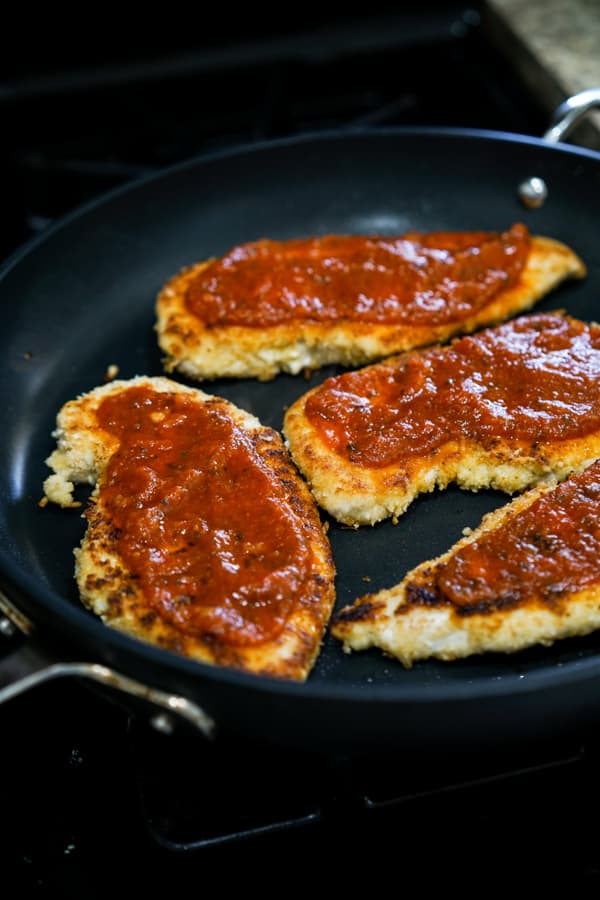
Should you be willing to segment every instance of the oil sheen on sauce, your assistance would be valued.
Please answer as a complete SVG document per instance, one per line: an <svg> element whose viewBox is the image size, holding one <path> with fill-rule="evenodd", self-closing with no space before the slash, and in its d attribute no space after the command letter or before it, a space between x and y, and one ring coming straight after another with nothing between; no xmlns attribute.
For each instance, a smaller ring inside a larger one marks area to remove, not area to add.
<svg viewBox="0 0 600 900"><path fill-rule="evenodd" d="M266 239L238 246L222 257L211 261L188 286L185 302L188 312L210 327L234 325L261 328L301 321L327 324L342 320L390 325L442 325L459 321L481 310L498 292L517 281L527 259L531 240L526 226L517 223L505 232L452 232L412 233L388 237L349 235L332 235L276 241Z"/></svg>
<svg viewBox="0 0 600 900"><path fill-rule="evenodd" d="M253 436L239 427L218 403L199 404L186 394L159 392L138 386L103 399L97 414L99 426L119 439L119 447L112 456L101 485L100 501L116 538L117 549L127 569L139 580L143 595L160 617L189 636L211 636L237 646L252 645L278 635L310 578L311 556L304 537L302 520L287 501L283 488L258 452Z"/></svg>
<svg viewBox="0 0 600 900"><path fill-rule="evenodd" d="M407 603L432 605L450 603L463 615L533 604L559 609L561 602L571 594L600 583L600 520L597 513L600 500L600 462L596 461L580 474L572 476L552 491L544 494L505 524L486 533L454 554L448 561L433 568L426 586L407 585Z"/></svg>
<svg viewBox="0 0 600 900"><path fill-rule="evenodd" d="M521 317L503 325L461 339L448 346L411 354L328 379L308 397L304 409L309 422L331 451L360 467L379 468L394 465L409 457L431 453L448 442L465 436L487 447L499 439L530 447L539 442L575 439L600 430L600 328L566 316L540 313Z"/></svg>

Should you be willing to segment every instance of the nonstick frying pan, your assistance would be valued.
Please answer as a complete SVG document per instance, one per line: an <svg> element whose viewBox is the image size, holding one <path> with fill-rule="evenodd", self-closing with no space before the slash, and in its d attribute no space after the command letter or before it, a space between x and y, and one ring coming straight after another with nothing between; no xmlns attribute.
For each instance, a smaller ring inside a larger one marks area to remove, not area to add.
<svg viewBox="0 0 600 900"><path fill-rule="evenodd" d="M37 679L65 673L84 674L135 691L152 694L185 713L198 707L217 730L313 751L353 753L381 749L433 754L500 746L578 732L600 723L600 633L510 655L490 655L449 663L426 661L408 670L376 650L348 655L328 634L312 674L304 684L287 683L195 663L110 630L80 605L73 576L73 550L83 535L84 521L76 511L39 506L56 412L65 401L102 383L109 366L118 365L120 377L163 372L153 329L155 295L162 284L185 264L224 252L237 243L262 237L283 238L330 233L399 233L409 230L501 229L523 220L534 233L551 235L573 246L589 267L585 281L565 283L539 304L538 309L563 309L587 321L597 317L600 300L600 154L573 146L505 133L430 128L310 134L195 159L117 191L67 217L12 258L0 273L1 347L4 369L0 427L0 566L6 611L17 625L33 624L33 635L3 665L3 681L12 680L41 645L71 666L48 668L4 690L5 698ZM496 492L467 493L453 487L418 499L396 525L389 522L355 530L331 522L329 533L338 571L338 606L363 593L395 584L414 565L445 550L488 511L509 500ZM282 375L271 382L221 380L202 386L257 414L264 423L280 429L285 406L336 369L328 367L307 378ZM525 207L518 196L518 185L531 175L545 180L547 201L537 208Z"/></svg>

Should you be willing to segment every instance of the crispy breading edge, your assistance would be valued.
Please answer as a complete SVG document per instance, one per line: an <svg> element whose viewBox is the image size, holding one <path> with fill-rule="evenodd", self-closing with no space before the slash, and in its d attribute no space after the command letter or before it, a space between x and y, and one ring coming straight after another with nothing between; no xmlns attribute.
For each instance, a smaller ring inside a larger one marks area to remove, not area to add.
<svg viewBox="0 0 600 900"><path fill-rule="evenodd" d="M185 296L188 285L212 260L202 261L181 270L162 287L156 299L156 330L166 372L178 371L194 380L209 380L221 377L272 379L280 372L295 374L334 363L354 367L411 349L444 342L459 334L470 333L481 327L497 323L512 315L529 309L543 296L568 277L583 278L586 273L585 264L570 247L552 238L534 235L531 239L531 249L527 264L517 284L497 295L492 302L467 319L439 326L384 325L346 321L335 324L301 322L262 328L230 326L208 328L186 310Z"/></svg>
<svg viewBox="0 0 600 900"><path fill-rule="evenodd" d="M477 491L490 488L512 494L523 491L537 483L554 477L565 478L570 472L587 464L600 455L600 434L588 435L580 439L541 443L535 447L499 440L482 445L465 434L429 452L383 468L366 468L339 457L329 449L318 432L313 428L305 413L306 401L321 388L317 386L298 398L284 414L283 433L293 460L307 482L318 504L339 522L356 527L373 524L388 518L400 518L419 494L445 488L453 482L465 490ZM405 357L401 355L386 361L391 364Z"/></svg>
<svg viewBox="0 0 600 900"><path fill-rule="evenodd" d="M62 506L78 505L73 499L74 483L94 484L88 527L79 547L75 549L75 576L83 603L107 624L135 637L205 663L227 666L251 673L302 681L306 679L317 657L335 599L335 569L332 554L314 500L293 465L278 433L261 425L255 417L219 398L236 422L256 436L258 450L284 487L297 515L302 519L314 556L310 593L300 599L281 633L274 640L252 647L233 647L208 636L204 639L190 638L163 621L147 604L134 577L125 570L117 552L109 521L102 510L101 475L117 443L97 428L94 409L103 397L135 385L148 385L157 390L188 392L205 402L210 396L196 388L189 388L165 378L140 376L127 381L114 381L66 403L59 411L54 435L58 446L46 460L53 472L44 483L45 497Z"/></svg>
<svg viewBox="0 0 600 900"><path fill-rule="evenodd" d="M433 559L425 561L410 571L393 587L360 597L334 614L331 621L330 631L335 638L341 641L346 652L363 650L374 647L397 659L408 669L416 662L430 658L451 661L482 653L494 652L511 654L536 645L549 646L561 639L589 634L600 627L600 585L577 592L552 608L532 603L512 609L502 609L463 616L451 605L415 606L407 603L406 588L427 584L430 571L484 534L498 528L509 528L511 520L528 507L539 497L554 490L558 482L554 480L535 487L484 516L478 527L470 531L447 551Z"/></svg>

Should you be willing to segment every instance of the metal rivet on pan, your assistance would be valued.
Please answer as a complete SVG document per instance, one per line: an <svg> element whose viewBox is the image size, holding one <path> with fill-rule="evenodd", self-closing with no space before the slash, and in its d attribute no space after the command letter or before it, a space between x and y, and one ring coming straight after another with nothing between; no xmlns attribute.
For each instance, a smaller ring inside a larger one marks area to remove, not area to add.
<svg viewBox="0 0 600 900"><path fill-rule="evenodd" d="M0 620L0 633L6 637L11 637L16 633L16 629L12 622L7 618L2 617Z"/></svg>
<svg viewBox="0 0 600 900"><path fill-rule="evenodd" d="M545 181L537 176L532 176L524 181L519 185L518 192L519 198L524 205L528 208L538 208L542 206L546 200L548 195L548 190Z"/></svg>
<svg viewBox="0 0 600 900"><path fill-rule="evenodd" d="M174 730L174 724L171 717L163 713L158 713L151 718L150 723L155 730L167 735L171 735Z"/></svg>

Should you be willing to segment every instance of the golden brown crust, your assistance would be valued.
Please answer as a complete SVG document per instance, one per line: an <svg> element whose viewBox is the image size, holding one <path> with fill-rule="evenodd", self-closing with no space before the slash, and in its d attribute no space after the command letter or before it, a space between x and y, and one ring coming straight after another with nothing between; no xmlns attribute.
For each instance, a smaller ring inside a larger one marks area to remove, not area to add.
<svg viewBox="0 0 600 900"><path fill-rule="evenodd" d="M180 385L166 378L139 377L126 381L115 381L65 404L58 414L55 435L59 444L47 461L54 473L44 483L45 496L63 506L77 505L73 499L74 483L96 484L91 500L87 530L80 547L75 550L75 574L83 603L107 624L135 637L202 662L230 667L251 673L304 681L314 664L334 602L334 566L329 543L325 536L313 499L292 464L279 434L265 427L254 417L223 399L213 398L199 390ZM256 448L285 490L286 502L302 520L306 541L311 547L313 558L310 585L305 596L299 597L283 629L276 638L253 646L234 647L221 638L208 634L192 638L164 620L147 602L133 573L127 570L119 557L115 538L103 506L101 485L102 475L118 442L98 426L96 414L100 401L108 395L139 385L148 386L157 391L184 391L196 397L199 403L217 402L236 423L254 435Z"/></svg>
<svg viewBox="0 0 600 900"><path fill-rule="evenodd" d="M394 354L448 340L458 334L469 333L483 326L497 323L512 315L529 309L545 294L567 277L582 277L587 273L584 264L574 251L564 244L548 237L532 236L529 259L518 283L497 295L492 302L468 318L441 326L387 325L345 320L334 324L304 321L261 328L236 326L206 327L186 310L185 301L187 287L208 264L210 260L199 262L184 269L168 281L159 293L156 305L158 342L165 354L164 365L167 372L178 371L192 379L207 380L223 377L271 379L281 372L296 374L305 369L315 369L333 363L355 367Z"/></svg>
<svg viewBox="0 0 600 900"><path fill-rule="evenodd" d="M360 597L333 616L331 626L332 635L342 641L346 652L377 647L409 668L418 660L433 658L449 661L487 652L512 653L538 644L548 646L560 639L588 634L600 627L600 573L597 584L569 595L561 602L550 604L532 601L512 608L498 608L461 615L457 608L448 604L411 604L407 599L407 586L413 594L422 586L424 590L430 584L432 570L458 554L461 549L487 533L496 530L510 530L512 521L544 494L556 490L556 482L539 485L484 517L478 528L470 532L445 553L434 559L425 561L411 571L395 587Z"/></svg>
<svg viewBox="0 0 600 900"><path fill-rule="evenodd" d="M372 524L387 518L400 517L419 494L445 488L451 483L472 491L490 488L513 494L544 480L565 477L572 471L582 467L600 455L600 433L593 433L571 440L521 442L495 439L480 443L465 432L428 451L404 457L394 464L379 468L356 464L332 451L306 415L306 403L320 389L318 385L297 399L285 414L283 432L294 461L305 478L318 504L338 521L353 526ZM394 366L406 357L400 356L378 365Z"/></svg>

